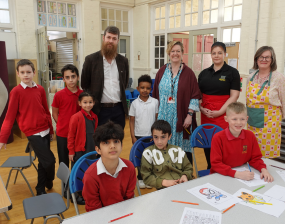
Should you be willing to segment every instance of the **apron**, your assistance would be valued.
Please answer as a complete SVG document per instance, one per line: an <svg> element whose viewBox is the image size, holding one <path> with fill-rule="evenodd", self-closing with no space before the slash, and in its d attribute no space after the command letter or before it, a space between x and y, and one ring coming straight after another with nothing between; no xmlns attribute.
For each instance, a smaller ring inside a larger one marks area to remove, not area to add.
<svg viewBox="0 0 285 224"><path fill-rule="evenodd" d="M203 94L202 97L202 102L201 106L207 109L214 110L220 110L220 109L225 103L228 99L229 99L230 95L211 95ZM216 125L222 128L222 129L226 129L228 127L228 123L225 121L224 116L227 114L225 113L219 117L213 118L209 118L205 115L202 112L201 115L201 124L205 124L207 123Z"/></svg>
<svg viewBox="0 0 285 224"><path fill-rule="evenodd" d="M253 76L250 81L247 87L247 96L246 100L248 116L249 116L248 123L248 130L252 131L255 135L262 153L263 157L270 158L275 158L280 156L281 134L281 122L280 120L281 116L281 112L280 107L271 105L269 102L270 81L272 74L270 71L269 79L261 85L252 83L254 78L258 72L258 70ZM268 82L268 86L264 86L267 84Z"/></svg>

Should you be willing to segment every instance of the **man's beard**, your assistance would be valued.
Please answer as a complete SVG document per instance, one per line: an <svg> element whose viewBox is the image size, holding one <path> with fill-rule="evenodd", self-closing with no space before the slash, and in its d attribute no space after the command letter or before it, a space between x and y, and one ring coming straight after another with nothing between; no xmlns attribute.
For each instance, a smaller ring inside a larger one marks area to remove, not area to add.
<svg viewBox="0 0 285 224"><path fill-rule="evenodd" d="M102 54L106 57L104 58L110 59L114 59L117 55L117 45L115 45L112 43L108 43L102 42L101 49ZM111 47L107 45L112 45L112 47Z"/></svg>

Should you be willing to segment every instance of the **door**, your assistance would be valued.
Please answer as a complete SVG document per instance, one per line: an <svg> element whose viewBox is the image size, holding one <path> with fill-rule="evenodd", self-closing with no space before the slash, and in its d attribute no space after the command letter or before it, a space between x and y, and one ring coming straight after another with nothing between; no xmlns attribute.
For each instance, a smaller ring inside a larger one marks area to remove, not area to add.
<svg viewBox="0 0 285 224"><path fill-rule="evenodd" d="M211 54L211 47L215 40L216 40L217 34L217 29L208 29L206 30L202 30L190 31L189 34L189 46L188 63L194 72L197 78L201 71L211 66L212 65ZM201 123L201 118L200 113L197 113L197 122L199 126Z"/></svg>

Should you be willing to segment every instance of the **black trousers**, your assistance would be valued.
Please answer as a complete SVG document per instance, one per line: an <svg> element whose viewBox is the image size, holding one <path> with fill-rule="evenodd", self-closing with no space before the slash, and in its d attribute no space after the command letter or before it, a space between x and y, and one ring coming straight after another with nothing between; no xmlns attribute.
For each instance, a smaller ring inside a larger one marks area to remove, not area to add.
<svg viewBox="0 0 285 224"><path fill-rule="evenodd" d="M65 163L68 168L69 166L69 151L67 147L67 139L68 138L64 137L57 136L57 147L58 155L59 165L62 161L63 162Z"/></svg>
<svg viewBox="0 0 285 224"><path fill-rule="evenodd" d="M98 116L98 126L102 125L109 121L110 120L118 124L124 129L125 125L125 114L122 103L120 103L114 107L101 107L101 110Z"/></svg>
<svg viewBox="0 0 285 224"><path fill-rule="evenodd" d="M208 166L207 164L207 169L210 169L211 167L210 154L211 148L204 148L204 151L206 159Z"/></svg>
<svg viewBox="0 0 285 224"><path fill-rule="evenodd" d="M27 137L35 153L38 158L39 163L38 164L38 183L36 187L37 192L41 192L45 191L45 186L46 182L53 181L55 176L55 158L53 153L50 149L50 134L47 135L43 137L42 137L38 135L34 135Z"/></svg>

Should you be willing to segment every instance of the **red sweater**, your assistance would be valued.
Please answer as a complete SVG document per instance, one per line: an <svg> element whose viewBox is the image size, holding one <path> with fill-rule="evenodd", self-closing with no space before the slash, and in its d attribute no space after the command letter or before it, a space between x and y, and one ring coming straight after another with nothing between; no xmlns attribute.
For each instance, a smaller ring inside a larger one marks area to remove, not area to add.
<svg viewBox="0 0 285 224"><path fill-rule="evenodd" d="M18 86L14 87L10 93L10 97L7 114L1 128L0 139L0 143L6 143L11 132L11 130L15 120L16 119L20 129L26 136L30 136L50 128L50 134L53 134L53 130L51 116L48 108L45 91L43 87L39 85L32 88L28 87L25 89L19 84Z"/></svg>
<svg viewBox="0 0 285 224"><path fill-rule="evenodd" d="M266 166L262 159L262 155L257 141L255 135L250 131L246 130L242 130L240 135L236 139L230 132L228 127L226 129L218 133L213 137L211 145L211 173L219 173L223 175L234 177L236 171L231 169L231 168L240 166L248 162L250 163L248 164L261 172L261 168L266 168Z"/></svg>
<svg viewBox="0 0 285 224"><path fill-rule="evenodd" d="M85 173L83 180L83 189L82 193L85 200L86 205L85 207L87 212L106 206L114 204L134 197L134 191L136 184L136 172L133 165L130 161L120 158L128 167L123 167L116 178L114 178L109 175L104 173L97 175L97 162L93 163L88 169Z"/></svg>
<svg viewBox="0 0 285 224"><path fill-rule="evenodd" d="M72 116L69 123L68 139L68 144L67 146L69 151L69 155L74 155L76 151L77 152L82 151L87 151L85 150L86 136L86 128L85 119L83 113L89 119L95 119L95 124L94 133L98 125L98 120L97 115L90 111L91 117L82 109L78 112Z"/></svg>

